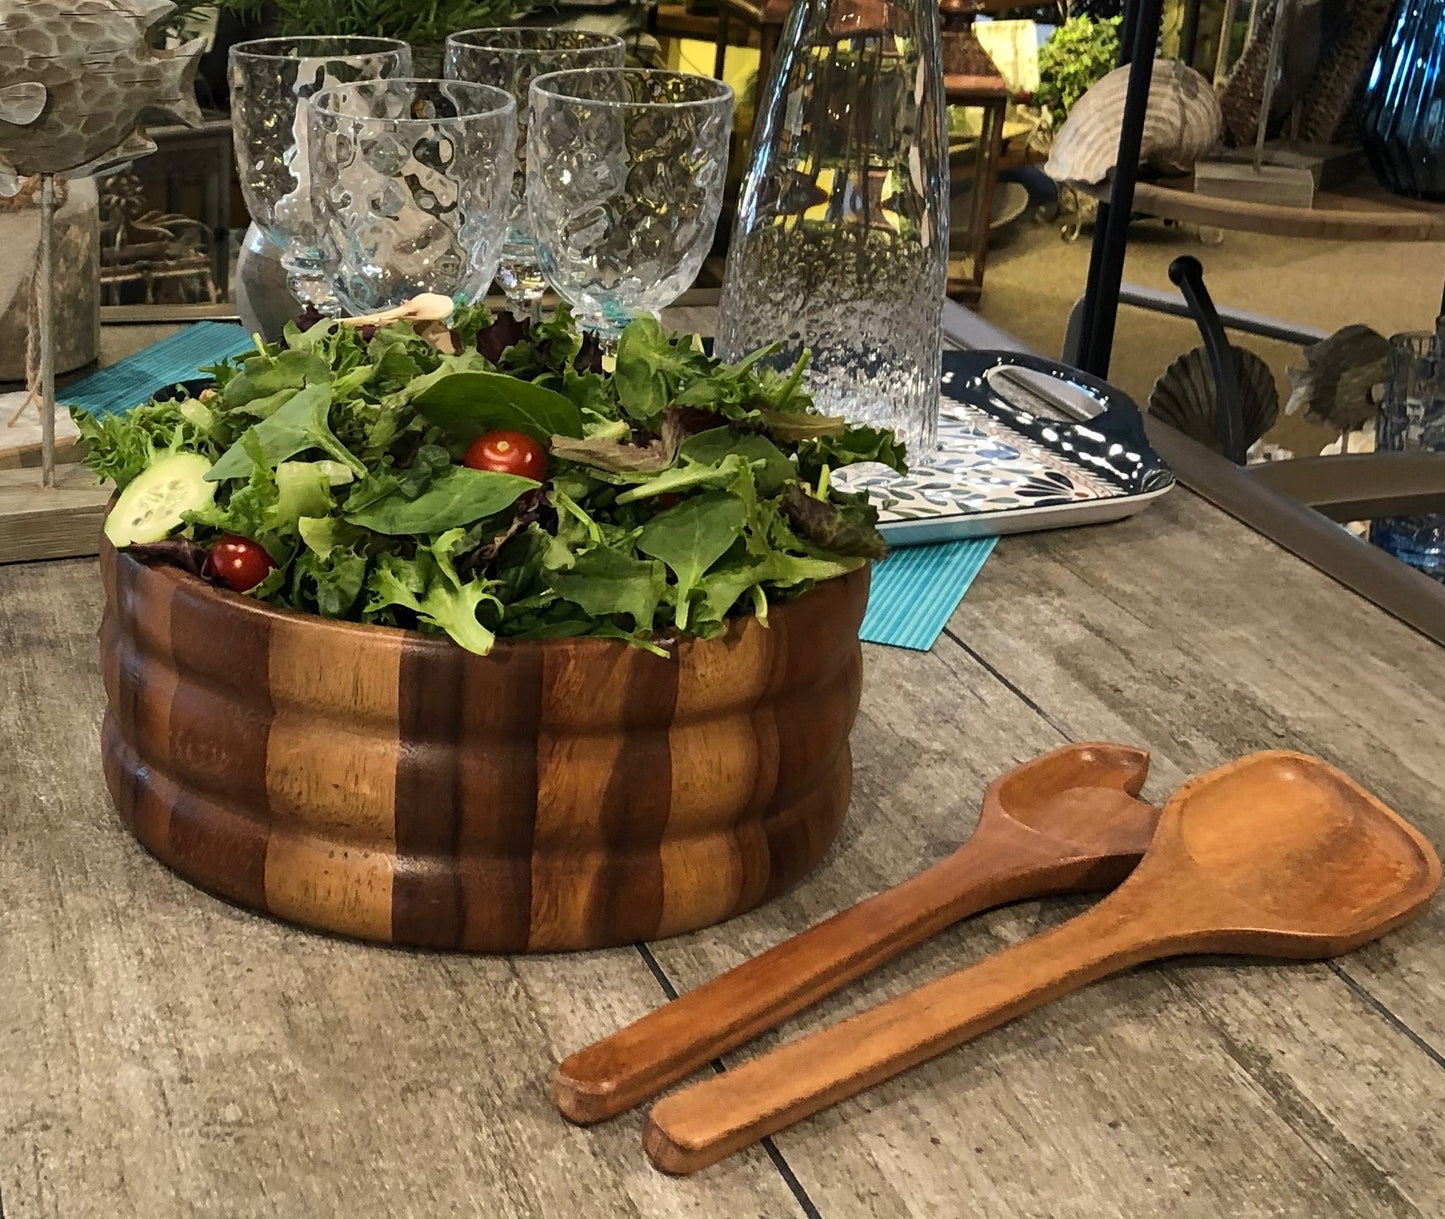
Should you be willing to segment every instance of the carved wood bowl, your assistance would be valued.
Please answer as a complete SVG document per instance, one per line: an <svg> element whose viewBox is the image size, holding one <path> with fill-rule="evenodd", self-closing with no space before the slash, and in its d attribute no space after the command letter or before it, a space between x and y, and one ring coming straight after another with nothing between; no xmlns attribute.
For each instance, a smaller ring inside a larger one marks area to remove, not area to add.
<svg viewBox="0 0 1445 1219"><path fill-rule="evenodd" d="M107 782L123 821L144 846L183 877L233 902L306 926L392 944L488 953L601 948L676 934L737 916L789 888L817 863L841 824L851 789L850 734L861 690L860 624L868 591L867 569L828 582L770 613L770 627L742 617L715 641L684 640L667 660L612 640L505 641L483 658L442 638L285 612L215 588L177 569L146 566L106 545L101 559L107 602L100 640L108 704L102 740Z"/></svg>

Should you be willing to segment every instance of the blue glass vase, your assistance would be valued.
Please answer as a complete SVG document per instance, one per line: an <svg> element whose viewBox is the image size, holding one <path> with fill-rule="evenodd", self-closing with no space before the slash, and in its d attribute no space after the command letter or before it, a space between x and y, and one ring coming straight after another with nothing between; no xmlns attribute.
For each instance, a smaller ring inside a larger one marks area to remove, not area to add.
<svg viewBox="0 0 1445 1219"><path fill-rule="evenodd" d="M1436 331L1392 335L1386 396L1376 420L1376 451L1381 452L1445 452L1445 319L1438 321ZM1370 528L1370 541L1434 579L1445 582L1445 513L1375 519Z"/></svg>
<svg viewBox="0 0 1445 1219"><path fill-rule="evenodd" d="M1398 0L1385 36L1370 71L1361 119L1361 140L1373 170L1383 185L1396 193L1433 200L1445 200L1445 0Z"/></svg>

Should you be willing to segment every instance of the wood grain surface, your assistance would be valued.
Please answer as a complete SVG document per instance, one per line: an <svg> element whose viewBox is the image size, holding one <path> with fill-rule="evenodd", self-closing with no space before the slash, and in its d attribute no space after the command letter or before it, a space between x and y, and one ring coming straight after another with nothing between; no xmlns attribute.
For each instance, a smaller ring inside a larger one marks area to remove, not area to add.
<svg viewBox="0 0 1445 1219"><path fill-rule="evenodd" d="M1141 213L1180 222L1282 237L1332 240L1423 242L1445 239L1445 207L1428 201L1410 199L1385 191L1367 173L1344 190L1316 192L1314 206L1309 208L1195 194L1192 176L1136 184L1134 208ZM1108 198L1109 185L1085 188L1094 198Z"/></svg>
<svg viewBox="0 0 1445 1219"><path fill-rule="evenodd" d="M1062 747L1025 762L994 780L984 794L978 826L963 846L921 873L838 914L716 978L562 1062L554 1078L554 1094L559 1110L573 1122L590 1123L612 1117L653 1097L673 1083L969 915L994 906L1045 895L1110 889L1131 873L1153 837L1160 810L1136 798L1148 772L1148 755L1126 746L1095 742Z"/></svg>
<svg viewBox="0 0 1445 1219"><path fill-rule="evenodd" d="M106 544L100 562L108 598L100 647L109 705L102 736L107 782L121 817L144 846L183 876L233 902L314 928L405 946L511 952L609 947L672 935L726 919L790 888L821 859L846 811L852 779L848 740L862 686L858 626L868 597L866 567L773 609L767 627L748 615L715 640L682 640L667 658L608 640L507 641L480 658L442 639L288 613L213 588L173 568L147 566Z"/></svg>
<svg viewBox="0 0 1445 1219"><path fill-rule="evenodd" d="M650 1160L665 1172L697 1172L734 1152L1093 982L1165 957L1208 953L1317 960L1341 955L1394 930L1418 915L1439 889L1442 865L1432 847L1418 832L1341 772L1315 758L1287 751L1261 751L1191 779L1168 799L1146 853L1135 869L1097 905L1060 926L669 1097L653 1108L643 1140Z"/></svg>
<svg viewBox="0 0 1445 1219"><path fill-rule="evenodd" d="M789 894L725 924L647 948L506 959L392 951L297 930L207 897L153 862L118 821L102 781L98 742L105 699L94 636L103 602L93 560L0 567L0 979L0 1207L7 1219L154 1219L468 1215L765 1219L1437 1219L1445 1207L1445 920L1437 906L1416 922L1333 963L1281 964L1202 959L1151 966L1065 998L690 1179L663 1177L644 1163L637 1114L581 1131L555 1114L547 1080L561 1058L795 933L934 864L968 838L987 782L1027 757L1072 740L1120 739L1152 751L1148 797L1159 801L1188 776L1255 749L1289 747L1326 757L1441 844L1445 839L1445 651L1183 490L1136 518L1106 527L1004 539L930 654L866 647L851 810L824 864ZM1084 898L1056 898L985 913L870 975L782 1027L787 1039L964 966L1087 908ZM703 329L702 312L671 320Z"/></svg>
<svg viewBox="0 0 1445 1219"><path fill-rule="evenodd" d="M776 1137L776 1144L821 1214L916 1219L961 1213L992 1218L1145 1219L1154 1216L1432 1216L1445 1212L1445 1018L1445 943L1439 906L1388 938L1329 964L1246 964L1205 960L1151 967L1072 996ZM780 940L779 921L795 928L914 873L965 837L974 815L962 793L1027 754L1068 739L1126 739L1152 750L1152 777L1144 793L1159 799L1188 777L1258 747L1292 747L1326 757L1419 827L1437 847L1445 840L1439 726L1445 719L1442 650L1187 493L1118 526L1005 539L952 619L947 637L926 657L867 649L864 701L855 735L855 808L835 849L837 862L778 905L654 951L675 988L683 992ZM984 914L792 1021L779 1035L787 1039L920 985L1079 913L1084 903L1063 898Z"/></svg>
<svg viewBox="0 0 1445 1219"><path fill-rule="evenodd" d="M867 647L852 810L825 864L792 893L724 925L637 951L500 960L384 951L291 929L207 898L150 860L116 819L100 777L98 737L104 698L94 640L102 596L92 561L0 569L0 782L11 797L1 824L0 1021L7 1047L0 1098L0 1194L7 1219L448 1213L864 1219L1099 1219L1434 1216L1445 1213L1445 941L1440 910L1333 964L1246 964L1205 960L1152 967L1078 993L777 1137L776 1160L762 1147L680 1182L645 1166L636 1114L586 1131L568 1128L550 1104L547 1079L559 1059L742 960L938 860L968 837L984 787L1001 770L1068 739L1125 738L1153 751L1149 795L1159 800L1186 777L1256 747L1293 746L1328 758L1441 843L1445 696L1440 649L1183 491L1132 521L1102 528L1004 540L931 654ZM1083 899L1052 899L981 915L784 1025L787 1038L942 975L1084 909Z"/></svg>

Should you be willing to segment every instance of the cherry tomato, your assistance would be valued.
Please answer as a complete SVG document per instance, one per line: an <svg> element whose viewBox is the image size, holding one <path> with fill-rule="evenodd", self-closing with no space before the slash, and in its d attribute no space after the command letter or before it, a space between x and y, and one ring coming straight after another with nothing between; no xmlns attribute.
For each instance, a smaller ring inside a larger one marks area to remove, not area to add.
<svg viewBox="0 0 1445 1219"><path fill-rule="evenodd" d="M537 441L527 434L514 431L494 431L482 435L469 446L462 463L472 469L521 475L538 481L545 479L547 463L545 451Z"/></svg>
<svg viewBox="0 0 1445 1219"><path fill-rule="evenodd" d="M207 576L218 580L233 591L246 592L258 585L276 566L265 548L251 539L233 535L225 535L211 547L204 569Z"/></svg>

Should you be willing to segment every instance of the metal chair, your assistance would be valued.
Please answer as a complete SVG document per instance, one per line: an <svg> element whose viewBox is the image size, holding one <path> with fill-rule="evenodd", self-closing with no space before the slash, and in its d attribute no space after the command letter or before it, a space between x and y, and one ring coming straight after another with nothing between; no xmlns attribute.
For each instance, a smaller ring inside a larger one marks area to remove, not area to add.
<svg viewBox="0 0 1445 1219"><path fill-rule="evenodd" d="M1221 452L1255 480L1339 522L1428 513L1445 512L1445 453L1375 453L1290 459L1246 466L1237 362L1225 330L1233 330L1306 346L1329 336L1325 332L1235 310L1217 310L1204 284L1202 265L1192 256L1181 256L1169 265L1169 275L1183 298L1127 284L1121 289L1120 303L1156 312L1193 319L1201 331L1218 390L1216 402L1216 435ZM1082 300L1073 309L1065 341L1066 362L1077 349Z"/></svg>

